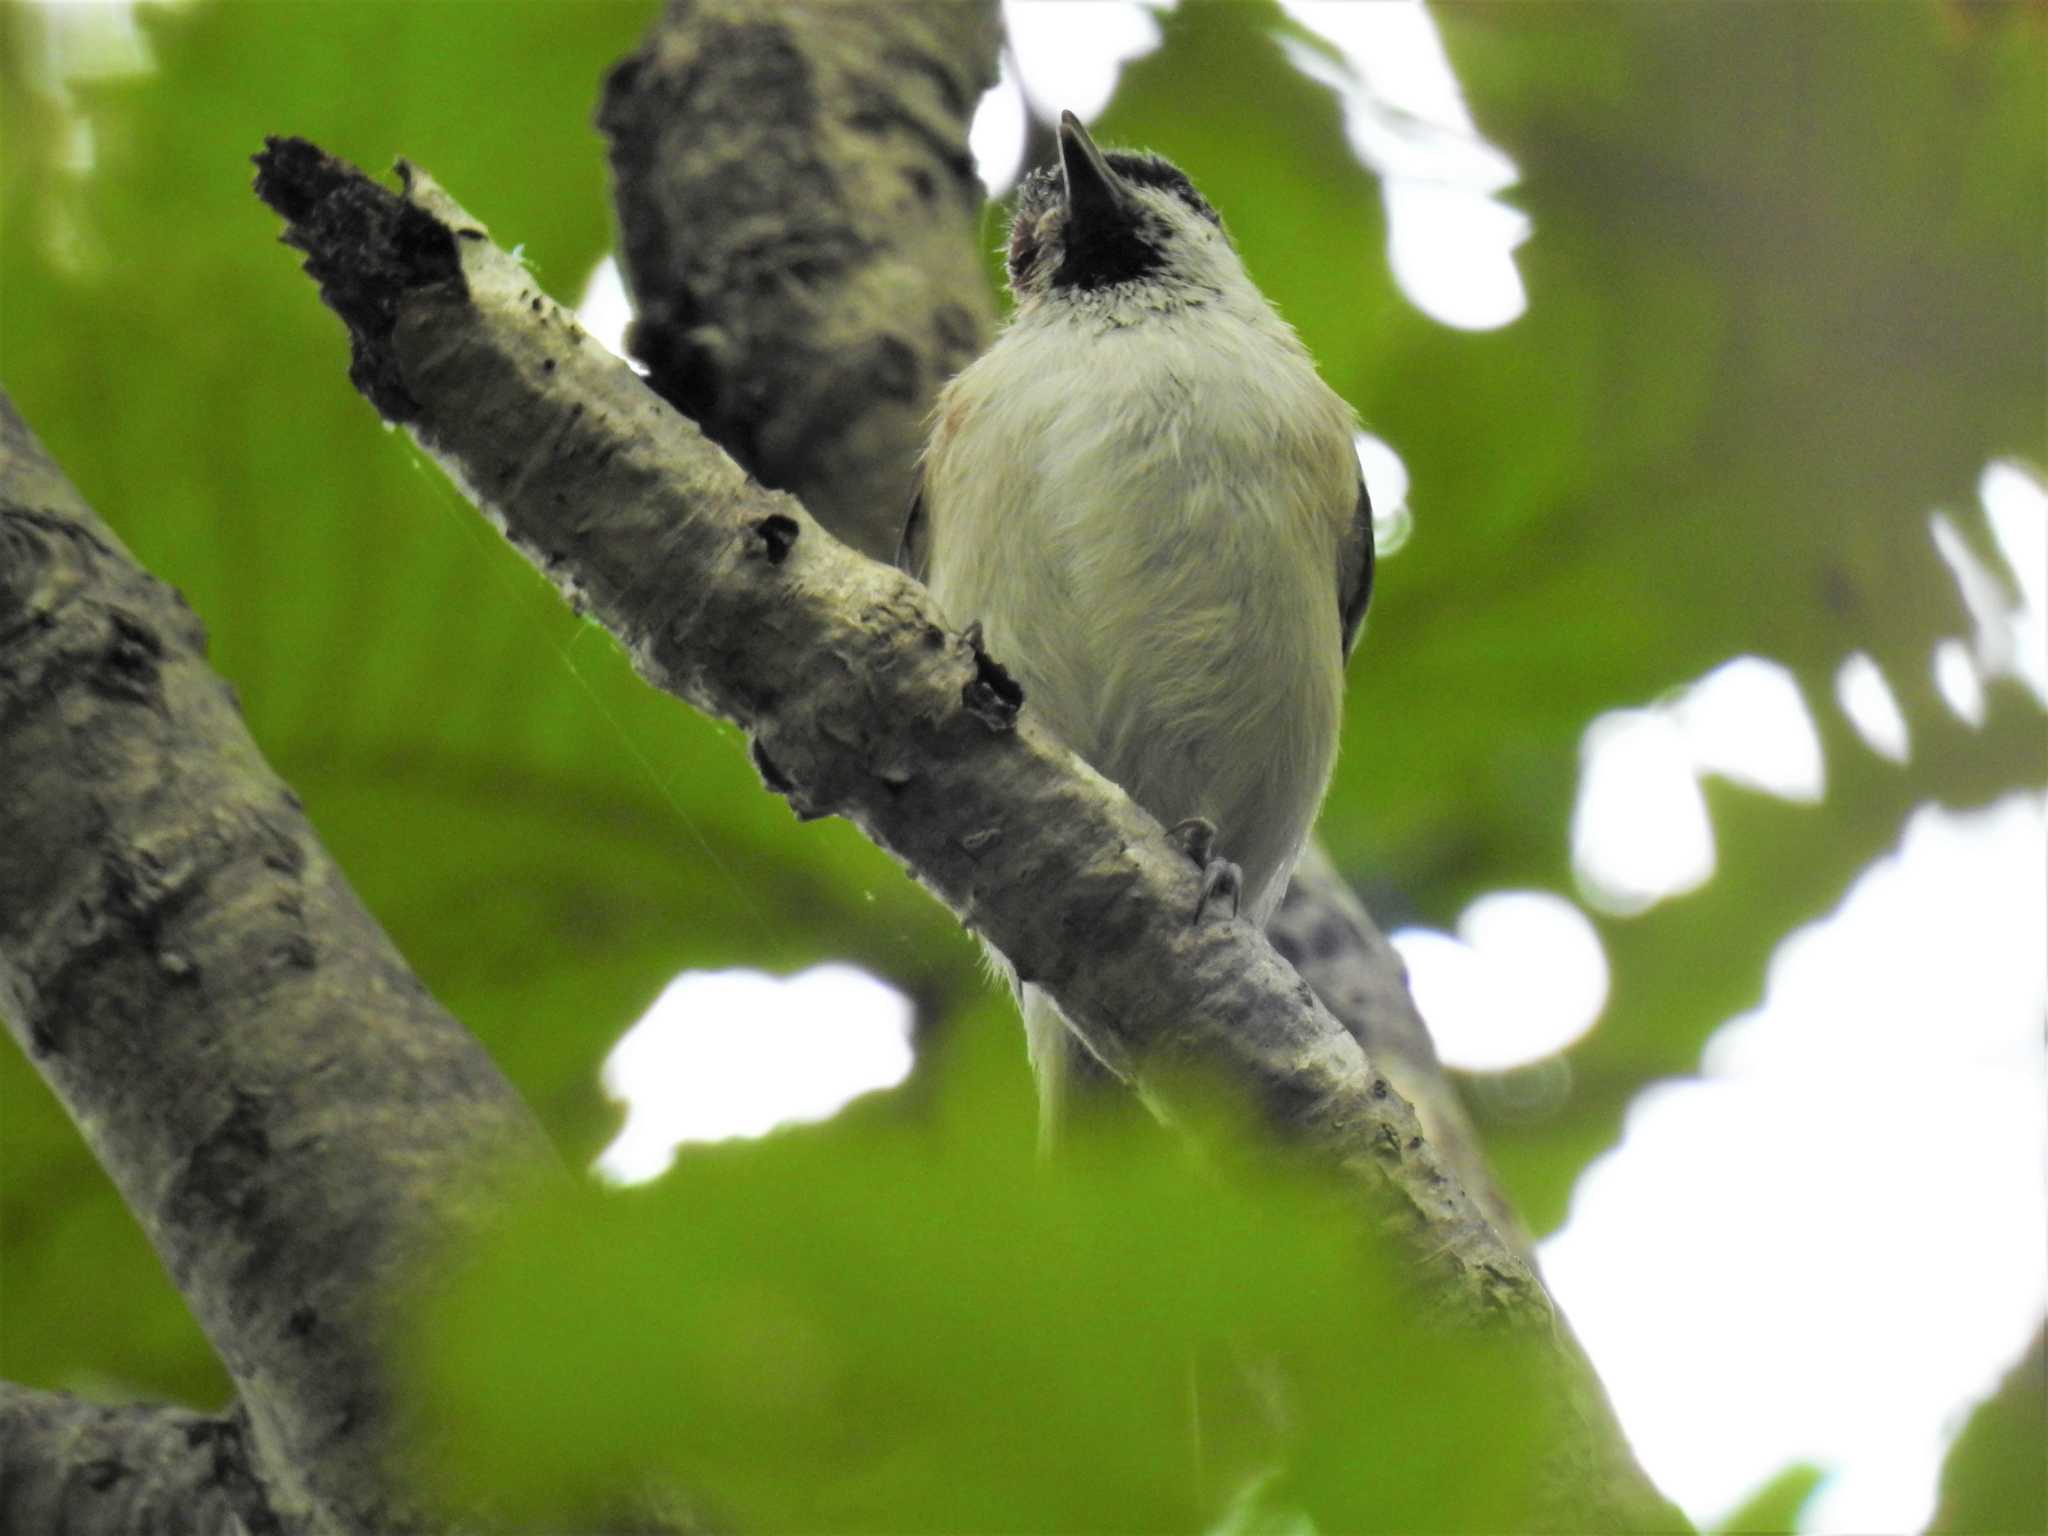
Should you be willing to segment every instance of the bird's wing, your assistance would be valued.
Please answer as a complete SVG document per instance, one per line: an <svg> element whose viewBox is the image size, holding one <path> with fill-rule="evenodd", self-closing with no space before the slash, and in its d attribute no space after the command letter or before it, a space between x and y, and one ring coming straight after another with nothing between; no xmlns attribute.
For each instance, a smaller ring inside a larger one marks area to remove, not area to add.
<svg viewBox="0 0 2048 1536"><path fill-rule="evenodd" d="M1365 482L1361 474L1352 525L1340 544L1338 597L1342 626L1342 650L1347 659L1356 644L1372 594L1375 568L1375 544L1371 506Z"/></svg>
<svg viewBox="0 0 2048 1536"><path fill-rule="evenodd" d="M920 581L926 580L929 568L930 546L930 527L926 511L921 472L913 488L913 496L900 539L895 559L896 566Z"/></svg>

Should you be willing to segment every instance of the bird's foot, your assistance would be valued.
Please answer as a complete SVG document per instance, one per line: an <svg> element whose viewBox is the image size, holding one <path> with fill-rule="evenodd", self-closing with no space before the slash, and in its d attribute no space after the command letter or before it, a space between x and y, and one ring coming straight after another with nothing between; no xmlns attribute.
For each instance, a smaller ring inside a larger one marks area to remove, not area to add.
<svg viewBox="0 0 2048 1536"><path fill-rule="evenodd" d="M1191 922L1200 922L1208 913L1212 901L1220 901L1227 895L1229 906L1229 917L1238 917L1242 884L1242 871L1236 863L1221 858L1210 860L1203 868L1201 895Z"/></svg>
<svg viewBox="0 0 2048 1536"><path fill-rule="evenodd" d="M1168 835L1197 867L1205 867L1211 862L1217 830L1214 824L1205 818L1196 816L1184 819L1168 830Z"/></svg>
<svg viewBox="0 0 2048 1536"><path fill-rule="evenodd" d="M1212 903L1228 897L1230 917L1238 916L1242 885L1242 871L1235 862L1213 856L1217 828L1203 817L1190 817L1169 829L1169 835L1202 871L1201 891L1191 922L1200 922L1208 915Z"/></svg>

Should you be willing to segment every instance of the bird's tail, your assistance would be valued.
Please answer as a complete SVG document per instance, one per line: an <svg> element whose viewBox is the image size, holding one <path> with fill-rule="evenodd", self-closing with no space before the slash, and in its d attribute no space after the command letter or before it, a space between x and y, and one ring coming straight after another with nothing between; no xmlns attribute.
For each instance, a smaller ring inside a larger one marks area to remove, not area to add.
<svg viewBox="0 0 2048 1536"><path fill-rule="evenodd" d="M1037 987L1026 983L1017 989L1029 1056L1037 1085L1039 1105L1039 1138L1041 1155L1051 1156L1084 1117L1091 1125L1137 1111L1137 1102L1130 1088L1099 1062L1073 1031L1052 999Z"/></svg>

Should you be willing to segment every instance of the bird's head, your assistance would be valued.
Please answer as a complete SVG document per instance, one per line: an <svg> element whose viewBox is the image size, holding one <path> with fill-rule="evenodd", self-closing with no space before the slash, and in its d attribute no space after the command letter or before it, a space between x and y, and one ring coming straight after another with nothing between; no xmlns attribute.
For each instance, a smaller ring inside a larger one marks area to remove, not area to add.
<svg viewBox="0 0 2048 1536"><path fill-rule="evenodd" d="M1073 112L1064 112L1059 126L1059 164L1034 171L1019 187L1008 250L1008 280L1022 312L1048 300L1114 304L1116 308L1171 309L1217 297L1231 287L1249 283L1217 213L1180 169L1155 154L1099 150Z"/></svg>

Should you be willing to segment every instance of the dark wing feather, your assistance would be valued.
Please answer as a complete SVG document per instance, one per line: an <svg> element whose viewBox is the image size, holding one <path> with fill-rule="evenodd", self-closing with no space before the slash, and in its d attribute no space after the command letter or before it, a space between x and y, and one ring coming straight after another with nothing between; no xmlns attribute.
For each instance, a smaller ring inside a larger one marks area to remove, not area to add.
<svg viewBox="0 0 2048 1536"><path fill-rule="evenodd" d="M914 488L912 500L899 543L895 561L897 567L921 582L927 579L930 551L930 531L920 476Z"/></svg>
<svg viewBox="0 0 2048 1536"><path fill-rule="evenodd" d="M1342 651L1347 659L1355 646L1372 596L1375 568L1375 543L1371 505L1365 483L1361 475L1352 526L1340 545L1338 596L1342 626Z"/></svg>

